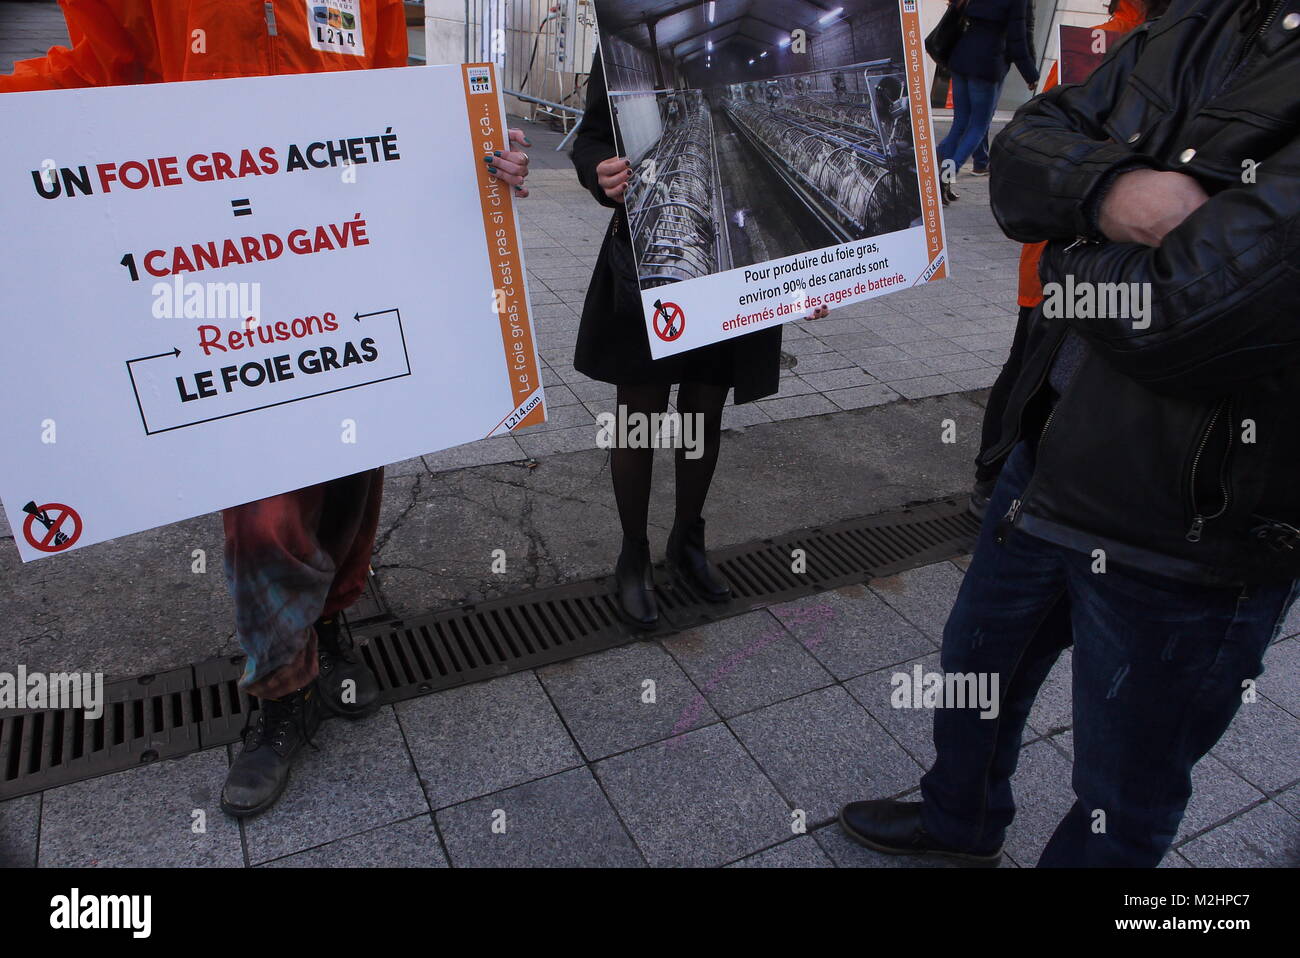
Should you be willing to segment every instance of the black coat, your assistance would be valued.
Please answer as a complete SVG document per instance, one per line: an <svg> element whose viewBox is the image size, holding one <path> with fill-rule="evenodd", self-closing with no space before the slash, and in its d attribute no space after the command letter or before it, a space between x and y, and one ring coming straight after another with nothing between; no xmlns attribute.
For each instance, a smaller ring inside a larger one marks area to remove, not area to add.
<svg viewBox="0 0 1300 958"><path fill-rule="evenodd" d="M585 300L574 357L575 369L595 379L618 384L676 383L687 379L734 386L734 401L741 404L778 392L781 331L779 326L657 360L651 358L624 207L608 198L597 184L596 166L617 154L609 103L600 57L597 53L589 80L585 111L571 155L579 180L600 204L615 210L601 248ZM623 244L621 249L611 250L613 243Z"/></svg>
<svg viewBox="0 0 1300 958"><path fill-rule="evenodd" d="M1032 51L1030 0L968 0L963 11L969 25L958 41L951 55L948 67L951 73L957 73L999 83L1005 78L1009 64L1014 62L1026 81L1037 83L1038 71Z"/></svg>

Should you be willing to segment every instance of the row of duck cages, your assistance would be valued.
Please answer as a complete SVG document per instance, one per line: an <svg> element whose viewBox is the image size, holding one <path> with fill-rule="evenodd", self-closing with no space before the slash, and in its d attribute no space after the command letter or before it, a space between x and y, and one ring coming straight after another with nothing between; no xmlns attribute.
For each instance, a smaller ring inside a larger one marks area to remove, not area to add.
<svg viewBox="0 0 1300 958"><path fill-rule="evenodd" d="M638 163L625 200L643 288L709 275L730 267L717 171L712 115L707 103L698 91L685 91L665 97L660 105L665 130L658 143Z"/></svg>

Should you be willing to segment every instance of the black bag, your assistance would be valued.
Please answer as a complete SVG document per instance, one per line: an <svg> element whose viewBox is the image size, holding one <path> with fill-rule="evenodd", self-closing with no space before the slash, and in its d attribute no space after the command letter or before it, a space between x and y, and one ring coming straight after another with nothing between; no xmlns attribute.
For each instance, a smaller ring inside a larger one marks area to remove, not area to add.
<svg viewBox="0 0 1300 958"><path fill-rule="evenodd" d="M956 44L970 24L963 12L966 5L966 0L953 0L932 32L925 38L924 45L927 52L936 63L946 68Z"/></svg>
<svg viewBox="0 0 1300 958"><path fill-rule="evenodd" d="M639 272L631 243L630 230L625 208L621 206L615 210L605 241L606 264L613 283L613 304L615 308L640 314L643 310L640 294Z"/></svg>

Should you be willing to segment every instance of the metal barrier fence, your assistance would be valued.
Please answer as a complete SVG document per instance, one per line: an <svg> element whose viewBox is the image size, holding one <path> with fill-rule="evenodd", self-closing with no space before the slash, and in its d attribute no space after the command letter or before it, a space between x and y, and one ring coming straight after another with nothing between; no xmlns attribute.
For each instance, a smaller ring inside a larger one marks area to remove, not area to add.
<svg viewBox="0 0 1300 958"><path fill-rule="evenodd" d="M530 119L556 118L568 132L580 117L584 106L585 85L593 57L598 48L594 4L589 0L465 0L465 61L470 62L494 62L506 93L524 102Z"/></svg>

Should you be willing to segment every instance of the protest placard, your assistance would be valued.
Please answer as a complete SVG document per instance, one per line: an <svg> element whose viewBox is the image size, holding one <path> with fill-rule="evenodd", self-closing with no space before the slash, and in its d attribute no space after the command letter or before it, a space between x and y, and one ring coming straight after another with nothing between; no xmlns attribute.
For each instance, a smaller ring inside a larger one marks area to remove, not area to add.
<svg viewBox="0 0 1300 958"><path fill-rule="evenodd" d="M5 229L0 242L0 299L5 347L0 353L0 495L22 559L31 560L541 422L545 415L516 218L509 187L490 174L482 157L507 146L501 92L490 65L454 65L0 95L0 197Z"/></svg>
<svg viewBox="0 0 1300 958"><path fill-rule="evenodd" d="M1080 26L1061 24L1059 28L1059 77L1062 84L1081 83L1087 79L1109 52L1110 43L1119 43L1123 35L1119 33L1112 33L1101 27Z"/></svg>
<svg viewBox="0 0 1300 958"><path fill-rule="evenodd" d="M945 278L947 264L937 163L925 85L923 37L916 0L846 0L832 9L784 3L760 13L756 4L648 3L637 0L594 0L604 71L621 152L635 167L625 199L652 355L659 358L799 318L820 305L843 305Z"/></svg>

